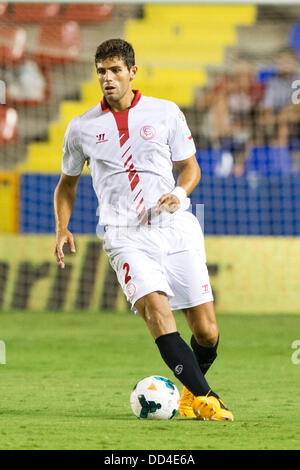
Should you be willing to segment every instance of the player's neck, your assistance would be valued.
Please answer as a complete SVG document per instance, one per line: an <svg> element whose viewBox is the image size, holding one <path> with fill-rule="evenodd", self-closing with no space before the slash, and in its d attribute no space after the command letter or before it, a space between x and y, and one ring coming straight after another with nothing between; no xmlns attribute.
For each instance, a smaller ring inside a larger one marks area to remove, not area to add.
<svg viewBox="0 0 300 470"><path fill-rule="evenodd" d="M110 102L108 99L107 101L110 108L113 112L118 112L126 110L130 108L134 100L135 96L135 95L131 88L119 101L114 101Z"/></svg>

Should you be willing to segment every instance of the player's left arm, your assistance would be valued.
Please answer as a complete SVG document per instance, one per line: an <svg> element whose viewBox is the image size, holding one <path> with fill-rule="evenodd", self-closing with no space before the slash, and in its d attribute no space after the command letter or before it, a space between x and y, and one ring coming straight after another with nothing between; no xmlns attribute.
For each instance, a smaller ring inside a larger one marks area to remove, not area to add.
<svg viewBox="0 0 300 470"><path fill-rule="evenodd" d="M157 208L159 213L165 210L172 213L179 209L181 201L188 195L193 191L200 181L201 177L201 171L196 158L194 154L192 157L182 160L174 162L175 168L178 175L177 181L177 185L174 190L170 193L162 195L159 200L157 204Z"/></svg>

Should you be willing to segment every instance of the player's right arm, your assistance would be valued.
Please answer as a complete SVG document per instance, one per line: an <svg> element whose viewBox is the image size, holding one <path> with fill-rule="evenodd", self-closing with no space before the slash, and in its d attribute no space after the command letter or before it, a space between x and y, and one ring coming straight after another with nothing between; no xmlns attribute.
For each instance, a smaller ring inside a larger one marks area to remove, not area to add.
<svg viewBox="0 0 300 470"><path fill-rule="evenodd" d="M70 121L64 137L63 148L62 171L60 179L54 193L54 209L56 237L55 254L57 261L61 268L65 268L63 248L64 244L68 244L70 248L71 252L75 253L75 246L73 234L68 230L68 226L75 201L78 181L85 162L85 157L82 148L81 142L80 121L79 116Z"/></svg>
<svg viewBox="0 0 300 470"><path fill-rule="evenodd" d="M59 181L54 193L54 204L55 226L56 236L55 255L59 266L63 269L65 265L63 260L64 256L63 248L64 244L68 244L71 252L75 254L75 244L73 234L67 229L72 212L76 196L77 186L80 175L74 176L70 176L62 173Z"/></svg>

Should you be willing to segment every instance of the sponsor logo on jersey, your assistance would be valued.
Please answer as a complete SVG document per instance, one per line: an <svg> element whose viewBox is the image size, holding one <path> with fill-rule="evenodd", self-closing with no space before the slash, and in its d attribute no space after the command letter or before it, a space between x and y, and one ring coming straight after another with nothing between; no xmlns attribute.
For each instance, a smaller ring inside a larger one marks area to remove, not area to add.
<svg viewBox="0 0 300 470"><path fill-rule="evenodd" d="M140 131L140 134L143 139L148 140L153 139L155 136L156 132L154 128L154 127L147 125L145 126L143 126Z"/></svg>
<svg viewBox="0 0 300 470"><path fill-rule="evenodd" d="M205 294L209 293L209 285L207 284L203 285L202 286L202 293Z"/></svg>
<svg viewBox="0 0 300 470"><path fill-rule="evenodd" d="M107 142L108 140L109 139L105 138L105 133L101 133L97 135L96 136L97 139L96 144L101 143Z"/></svg>

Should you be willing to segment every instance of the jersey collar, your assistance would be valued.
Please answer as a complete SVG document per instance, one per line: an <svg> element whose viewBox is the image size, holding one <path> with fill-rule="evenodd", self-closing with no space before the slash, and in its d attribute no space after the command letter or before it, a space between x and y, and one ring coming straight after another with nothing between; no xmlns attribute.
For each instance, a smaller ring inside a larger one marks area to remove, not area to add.
<svg viewBox="0 0 300 470"><path fill-rule="evenodd" d="M139 90L132 90L135 95L134 99L129 109L130 109L136 106L142 96ZM107 102L106 97L105 99L104 95L100 103L102 111L105 112L111 111L108 103Z"/></svg>

